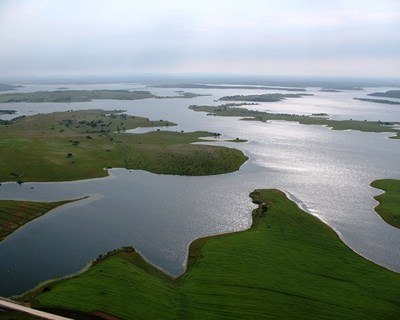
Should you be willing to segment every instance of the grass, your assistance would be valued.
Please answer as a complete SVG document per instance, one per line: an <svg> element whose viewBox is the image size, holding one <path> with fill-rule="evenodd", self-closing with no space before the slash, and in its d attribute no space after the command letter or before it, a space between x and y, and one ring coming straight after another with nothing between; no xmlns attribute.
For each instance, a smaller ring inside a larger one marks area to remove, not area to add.
<svg viewBox="0 0 400 320"><path fill-rule="evenodd" d="M375 197L376 200L381 203L375 208L376 211L386 222L395 227L400 228L400 180L390 179L383 179L381 180L376 180L371 183L372 187L384 190L384 193Z"/></svg>
<svg viewBox="0 0 400 320"><path fill-rule="evenodd" d="M0 181L63 181L83 179L106 176L105 167L121 167L131 169L141 169L156 173L184 175L208 175L225 173L237 170L247 159L240 150L215 146L195 145L190 143L202 141L198 138L213 135L207 132L195 132L191 133L158 131L142 134L129 134L122 131L139 127L171 126L176 124L163 120L151 121L146 118L131 116L120 114L120 110L115 111L93 110L80 110L82 111L59 112L30 116L9 124L0 126L0 151L2 155L2 165L0 169Z"/></svg>
<svg viewBox="0 0 400 320"><path fill-rule="evenodd" d="M221 101L240 101L261 102L275 102L280 101L287 98L300 98L303 96L312 96L312 94L297 93L293 94L286 94L274 93L272 94L263 94L247 95L243 95L225 96L219 99Z"/></svg>
<svg viewBox="0 0 400 320"><path fill-rule="evenodd" d="M259 111L254 111L243 108L234 108L223 106L224 105L215 107L211 106L201 106L193 105L189 107L192 111L206 112L210 115L225 116L242 117L242 120L252 120L265 122L273 120L288 121L293 121L301 123L299 124L312 125L324 125L336 130L355 130L365 132L392 132L397 134L390 138L400 139L400 131L389 126L395 123L383 123L379 121L375 122L371 121L345 120L340 121L327 119L322 117L314 117L302 115L286 114L278 114Z"/></svg>
<svg viewBox="0 0 400 320"><path fill-rule="evenodd" d="M75 200L52 202L40 202L24 201L4 200L0 200L0 242L10 234L20 227L28 222L41 216L45 214L51 210Z"/></svg>
<svg viewBox="0 0 400 320"><path fill-rule="evenodd" d="M183 92L179 92L177 96L171 97L163 97L155 95L148 91L111 90L59 90L57 91L42 91L27 93L14 93L0 94L0 103L30 102L87 102L96 99L128 100L135 100L153 98L191 98L199 96L198 94Z"/></svg>
<svg viewBox="0 0 400 320"><path fill-rule="evenodd" d="M387 270L357 255L345 245L329 227L316 218L302 211L279 190L257 190L250 195L259 206L253 213L253 225L248 231L199 239L191 244L187 272L177 279L172 279L147 264L137 253L127 250L112 253L94 264L89 270L77 276L49 284L24 296L20 300L29 301L37 308L63 309L90 312L100 311L125 319L321 319L380 319L391 320L398 319L400 312L400 275Z"/></svg>

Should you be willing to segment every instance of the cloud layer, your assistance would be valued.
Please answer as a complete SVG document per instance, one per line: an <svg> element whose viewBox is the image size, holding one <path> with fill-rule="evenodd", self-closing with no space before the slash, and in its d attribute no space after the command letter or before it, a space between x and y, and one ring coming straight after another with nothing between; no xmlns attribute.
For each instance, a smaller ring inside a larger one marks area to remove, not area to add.
<svg viewBox="0 0 400 320"><path fill-rule="evenodd" d="M2 76L63 75L93 74L106 75L150 73L233 73L271 75L295 75L393 77L400 78L400 2L396 0L339 1L293 0L255 0L209 1L115 0L111 1L97 0L2 0L0 4L0 69Z"/></svg>

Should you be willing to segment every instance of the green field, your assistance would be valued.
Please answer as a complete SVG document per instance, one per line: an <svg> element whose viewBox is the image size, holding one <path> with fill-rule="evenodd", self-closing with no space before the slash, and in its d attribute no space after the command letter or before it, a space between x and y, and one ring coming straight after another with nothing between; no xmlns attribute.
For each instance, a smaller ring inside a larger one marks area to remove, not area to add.
<svg viewBox="0 0 400 320"><path fill-rule="evenodd" d="M19 299L31 303L34 307L43 309L76 310L88 313L101 312L125 319L318 319L373 319L398 320L400 312L400 275L378 266L356 254L344 244L329 227L316 218L302 211L279 190L257 190L250 195L259 206L253 213L253 225L248 231L200 239L191 244L187 272L178 279L173 279L147 264L138 254L126 249L112 253L96 262L89 270L77 276L49 284L25 295Z"/></svg>
<svg viewBox="0 0 400 320"><path fill-rule="evenodd" d="M179 91L176 96L172 96L164 97L153 94L148 91L111 90L59 90L57 91L40 91L28 93L14 93L0 94L0 103L32 102L88 102L97 99L124 100L135 100L153 98L192 98L200 95L192 93Z"/></svg>
<svg viewBox="0 0 400 320"><path fill-rule="evenodd" d="M40 114L23 118L7 125L0 125L0 152L2 156L2 164L0 168L0 181L64 181L107 176L106 167L119 167L131 169L141 169L156 173L184 175L209 175L237 171L247 158L240 150L222 147L191 144L200 141L200 137L216 135L208 132L168 132L158 131L141 134L124 133L124 130L142 127L171 126L176 124L163 120L151 121L149 119L121 114L119 109L115 111L93 110L58 112L47 114Z"/></svg>
<svg viewBox="0 0 400 320"><path fill-rule="evenodd" d="M265 94L247 95L243 95L225 96L220 98L219 100L222 101L240 101L261 102L275 102L283 100L287 98L300 98L304 96L312 96L312 94L298 93L292 94L288 94L275 93L271 94Z"/></svg>
<svg viewBox="0 0 400 320"><path fill-rule="evenodd" d="M327 126L335 130L355 130L365 132L392 132L397 134L391 138L400 138L400 131L391 127L395 122L390 123L366 121L348 120L332 120L321 117L310 116L289 114L280 114L249 110L245 108L229 107L223 105L219 106L191 105L189 109L199 112L206 112L210 115L221 116L225 116L242 117L242 120L252 120L265 122L274 120L285 121L293 121L301 123L299 124L312 125L322 125Z"/></svg>
<svg viewBox="0 0 400 320"><path fill-rule="evenodd" d="M391 179L375 180L371 184L372 187L384 190L384 193L375 197L376 200L380 202L380 203L375 209L380 216L388 223L395 227L400 228L400 180Z"/></svg>

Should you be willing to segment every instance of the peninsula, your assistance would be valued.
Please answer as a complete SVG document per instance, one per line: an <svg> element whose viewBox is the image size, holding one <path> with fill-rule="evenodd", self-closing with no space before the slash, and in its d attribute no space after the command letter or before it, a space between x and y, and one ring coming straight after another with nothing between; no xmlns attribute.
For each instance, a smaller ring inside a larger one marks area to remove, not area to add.
<svg viewBox="0 0 400 320"><path fill-rule="evenodd" d="M120 319L150 318L175 319L316 319L383 319L396 320L400 312L400 306L395 297L400 295L400 275L378 266L358 255L346 246L330 228L315 217L303 211L278 190L256 190L250 196L259 207L253 211L253 226L247 231L199 239L192 243L189 250L189 260L186 273L177 279L172 278L150 265L133 248L125 248L111 252L93 263L89 270L71 278L48 283L22 296L19 300L40 309L67 316L71 314L101 315L109 318L116 317Z"/></svg>
<svg viewBox="0 0 400 320"><path fill-rule="evenodd" d="M371 121L345 120L340 121L328 119L326 117L318 116L312 116L289 114L279 114L260 111L249 110L245 108L231 107L223 105L218 106L196 105L191 105L188 109L199 112L207 112L208 115L221 116L241 117L244 120L260 121L265 122L273 120L290 121L300 122L300 124L311 125L322 125L327 126L335 130L355 130L365 132L391 132L397 134L390 138L399 139L400 137L400 131L392 127L399 122L383 122L379 121L375 122Z"/></svg>
<svg viewBox="0 0 400 320"><path fill-rule="evenodd" d="M285 94L275 93L273 94L269 94L243 95L225 96L220 98L219 100L222 101L238 101L259 102L275 102L283 100L287 98L300 98L304 96L311 96L314 94L295 93L297 94Z"/></svg>
<svg viewBox="0 0 400 320"><path fill-rule="evenodd" d="M384 179L380 180L376 180L371 183L372 187L380 189L384 191L384 193L375 197L376 200L380 202L379 204L375 209L378 214L389 224L395 227L400 228L400 180L392 179Z"/></svg>

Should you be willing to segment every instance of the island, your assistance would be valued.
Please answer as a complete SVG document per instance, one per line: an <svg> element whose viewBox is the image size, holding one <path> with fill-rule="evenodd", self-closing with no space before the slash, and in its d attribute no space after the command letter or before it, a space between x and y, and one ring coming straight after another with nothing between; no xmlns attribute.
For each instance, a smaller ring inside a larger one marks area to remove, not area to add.
<svg viewBox="0 0 400 320"><path fill-rule="evenodd" d="M40 114L0 122L0 133L2 161L0 168L0 181L16 181L20 183L27 181L67 181L107 176L106 168L117 167L146 170L154 173L184 175L212 175L236 171L248 158L240 151L236 149L212 145L191 144L195 142L200 142L202 137L215 137L218 133L202 132L179 132L159 130L142 134L125 133L126 130L141 127L170 127L176 124L163 120L151 121L147 118L125 115L122 110L102 110L94 109Z"/></svg>
<svg viewBox="0 0 400 320"><path fill-rule="evenodd" d="M275 94L270 94L248 95L243 95L225 96L220 98L219 100L222 101L240 101L261 102L275 102L283 100L287 98L300 98L304 96L311 96L314 94L306 94L302 93L296 94L281 94L277 93Z"/></svg>
<svg viewBox="0 0 400 320"><path fill-rule="evenodd" d="M0 83L0 91L5 91L18 90L16 89L20 88L24 86L18 85L14 85L4 84Z"/></svg>
<svg viewBox="0 0 400 320"><path fill-rule="evenodd" d="M240 117L244 120L249 121L260 121L265 122L273 120L286 121L293 121L307 125L322 125L327 126L335 130L355 130L365 132L391 132L396 134L390 138L400 139L400 131L393 127L400 122L363 121L353 120L332 120L322 116L313 116L289 114L282 114L259 111L249 110L245 108L229 107L222 105L217 106L197 105L192 105L188 108L197 112L206 112L207 115L222 116Z"/></svg>
<svg viewBox="0 0 400 320"><path fill-rule="evenodd" d="M400 98L400 90L389 90L385 92L378 92L367 94L370 96L386 97L389 98Z"/></svg>
<svg viewBox="0 0 400 320"><path fill-rule="evenodd" d="M220 84L222 85L202 84L165 84L161 85L153 85L147 87L166 88L171 88L194 89L249 89L266 90L289 91L296 91L303 92L307 90L305 88L287 87L271 87L260 85L226 85Z"/></svg>
<svg viewBox="0 0 400 320"><path fill-rule="evenodd" d="M89 102L95 99L129 100L134 100L154 98L160 99L171 98L192 98L202 95L180 91L176 96L170 96L164 97L156 95L148 91L111 90L58 90L56 91L40 91L28 93L9 93L0 95L0 103L31 102Z"/></svg>
<svg viewBox="0 0 400 320"><path fill-rule="evenodd" d="M342 92L342 90L332 89L321 89L318 91L323 92L328 92L335 93Z"/></svg>
<svg viewBox="0 0 400 320"><path fill-rule="evenodd" d="M396 105L400 105L400 101L395 101L384 99L378 99L360 98L356 98L358 97L352 99L356 100L370 102L376 103L387 104Z"/></svg>
<svg viewBox="0 0 400 320"><path fill-rule="evenodd" d="M0 110L0 115L8 114L9 115L14 114L18 111L14 110Z"/></svg>
<svg viewBox="0 0 400 320"><path fill-rule="evenodd" d="M213 236L196 240L190 245L187 271L181 277L173 278L149 264L132 248L121 248L98 258L87 271L72 277L49 282L17 298L21 302L40 309L64 315L98 316L107 319L196 319L338 319L397 319L400 312L400 305L395 297L400 296L400 275L383 268L356 254L342 242L333 230L315 217L303 211L281 191L263 189L252 192L250 196L258 206L253 212L253 224L249 230L230 234Z"/></svg>

